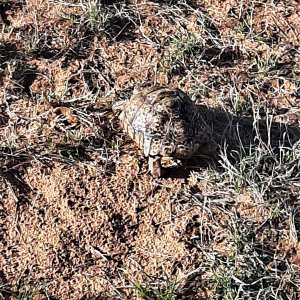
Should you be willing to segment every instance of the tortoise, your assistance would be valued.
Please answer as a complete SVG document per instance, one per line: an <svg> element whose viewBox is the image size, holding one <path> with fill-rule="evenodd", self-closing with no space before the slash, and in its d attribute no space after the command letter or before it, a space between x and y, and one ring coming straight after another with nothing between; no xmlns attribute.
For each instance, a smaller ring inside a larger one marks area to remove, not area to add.
<svg viewBox="0 0 300 300"><path fill-rule="evenodd" d="M142 86L135 89L130 99L125 102L121 108L121 112L119 116L120 123L127 135L137 144L149 161L149 170L153 177L161 177L162 173L162 168L161 164L162 158L173 159L186 160L193 156L199 149L202 144L207 141L207 135L201 125L199 113L195 104L186 93L179 89L172 89L165 86L156 86L148 87Z"/></svg>

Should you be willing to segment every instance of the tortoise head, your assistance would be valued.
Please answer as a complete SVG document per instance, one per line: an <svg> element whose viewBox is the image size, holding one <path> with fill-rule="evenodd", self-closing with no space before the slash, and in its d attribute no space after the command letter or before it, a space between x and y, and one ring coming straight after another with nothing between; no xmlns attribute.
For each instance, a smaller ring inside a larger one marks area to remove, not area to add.
<svg viewBox="0 0 300 300"><path fill-rule="evenodd" d="M111 105L112 111L116 114L120 114L123 110L125 105L129 100L133 92L133 88L129 88L120 92L119 96L113 101Z"/></svg>
<svg viewBox="0 0 300 300"><path fill-rule="evenodd" d="M125 103L126 104L128 100L129 99L118 99L113 102L111 107L114 114L119 114L123 111Z"/></svg>

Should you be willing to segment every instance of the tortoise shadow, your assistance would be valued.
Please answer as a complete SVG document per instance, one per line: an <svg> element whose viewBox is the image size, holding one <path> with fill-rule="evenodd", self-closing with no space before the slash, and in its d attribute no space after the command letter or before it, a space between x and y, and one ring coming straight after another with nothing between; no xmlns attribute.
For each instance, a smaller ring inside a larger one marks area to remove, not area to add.
<svg viewBox="0 0 300 300"><path fill-rule="evenodd" d="M292 147L296 142L300 140L300 129L298 125L288 124L281 122L271 122L269 118L259 120L249 117L240 117L232 115L222 109L209 108L203 105L198 106L204 126L202 130L207 130L211 133L212 139L200 149L198 153L186 162L185 167L173 168L165 171L164 178L186 178L191 171L209 167L218 170L220 157L222 152L228 155L228 158L234 160L233 156L229 154L235 152L240 157L249 155L254 148L263 143L267 149L272 150L272 154L276 155L279 154L280 147ZM213 144L217 145L215 150Z"/></svg>

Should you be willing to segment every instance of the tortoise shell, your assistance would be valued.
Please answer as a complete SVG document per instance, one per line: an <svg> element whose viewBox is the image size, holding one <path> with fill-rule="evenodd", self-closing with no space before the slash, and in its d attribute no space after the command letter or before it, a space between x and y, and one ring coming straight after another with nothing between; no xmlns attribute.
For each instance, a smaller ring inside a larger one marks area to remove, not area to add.
<svg viewBox="0 0 300 300"><path fill-rule="evenodd" d="M132 97L125 103L119 118L122 126L131 139L135 141L146 157L149 157L149 168L151 173L156 177L161 177L161 166L160 161L161 157L175 158L180 159L187 159L194 155L200 147L200 136L199 115L196 106L189 96L179 89L171 89L167 87L158 86L152 87L142 87L134 90Z"/></svg>

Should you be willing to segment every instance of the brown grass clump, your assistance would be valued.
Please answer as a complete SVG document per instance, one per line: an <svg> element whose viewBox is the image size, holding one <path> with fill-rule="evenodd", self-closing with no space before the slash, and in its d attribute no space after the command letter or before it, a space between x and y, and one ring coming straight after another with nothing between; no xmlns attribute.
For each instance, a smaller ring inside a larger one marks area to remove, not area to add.
<svg viewBox="0 0 300 300"><path fill-rule="evenodd" d="M13 1L0 1L0 278L0 299L296 299L300 298L300 237L299 186L300 178L299 81L300 56L299 49L300 7L297 1L84 1ZM111 108L115 101L129 98L134 87L140 83L163 84L185 90L197 104L219 147L217 155L212 155L209 146L189 161L186 167L167 168L164 178L154 179L148 173L147 162L133 142L124 135Z"/></svg>

